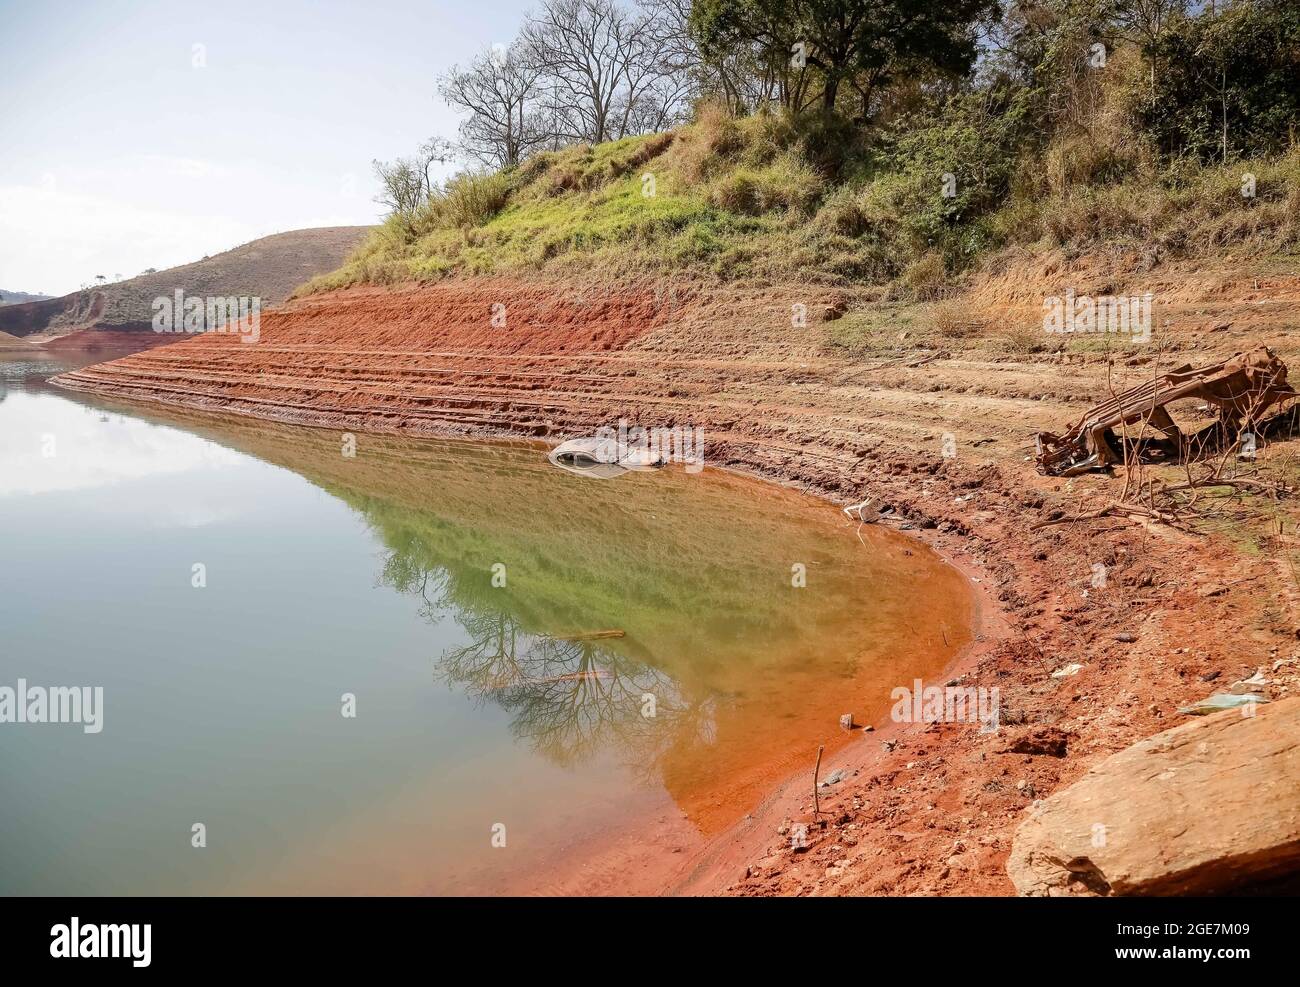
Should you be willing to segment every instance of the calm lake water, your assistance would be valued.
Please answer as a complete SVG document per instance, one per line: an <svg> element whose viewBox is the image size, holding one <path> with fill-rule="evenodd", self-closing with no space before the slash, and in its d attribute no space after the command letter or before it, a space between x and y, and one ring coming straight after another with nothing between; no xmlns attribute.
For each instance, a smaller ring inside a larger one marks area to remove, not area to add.
<svg viewBox="0 0 1300 987"><path fill-rule="evenodd" d="M843 711L866 723L888 714L890 688L936 674L969 638L970 600L959 574L903 535L850 525L838 511L798 494L711 470L586 479L552 468L540 447L357 436L354 457L335 432L100 403L54 389L46 379L70 365L0 356L0 686L102 686L103 731L87 735L78 724L0 724L0 894L461 893L652 890L656 873L744 817L777 782L812 765L817 746L869 742L837 729ZM192 846L195 824L205 827L206 847Z"/></svg>

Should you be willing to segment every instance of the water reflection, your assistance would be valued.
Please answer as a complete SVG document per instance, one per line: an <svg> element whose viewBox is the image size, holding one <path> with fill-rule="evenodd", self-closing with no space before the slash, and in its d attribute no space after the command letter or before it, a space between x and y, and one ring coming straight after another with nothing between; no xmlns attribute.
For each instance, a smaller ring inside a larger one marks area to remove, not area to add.
<svg viewBox="0 0 1300 987"><path fill-rule="evenodd" d="M432 624L450 616L470 643L449 648L435 659L435 677L481 703L491 703L511 713L511 735L559 766L573 766L603 751L615 750L625 765L645 781L652 781L664 741L692 722L701 738L711 738L713 699L695 705L680 693L672 677L649 663L652 655L632 643L623 646L633 653L622 653L600 640L583 640L584 635L562 639L528 630L517 615L499 605L513 598L499 593L474 593L475 579L458 580L449 569L431 566L424 554L427 544L407 539L404 552L391 551L383 561L381 583L421 599L420 615Z"/></svg>
<svg viewBox="0 0 1300 987"><path fill-rule="evenodd" d="M899 536L865 529L863 545L834 509L724 474L669 471L604 483L556 471L539 448L407 440L359 434L353 458L337 433L73 398L43 383L50 366L0 359L0 378L11 387L0 414L0 540L5 547L2 669L9 680L102 683L111 699L108 729L92 743L59 731L7 731L0 837L10 853L0 887L16 893L487 893L565 888L563 870L597 880L597 890L656 890L654 863L733 823L792 770L809 770L818 744L853 743L836 723L849 710L866 722L887 711L890 687L935 674L968 634L969 600L957 574ZM221 837L197 855L187 840L195 818ZM510 823L509 854L489 846L488 825ZM190 584L192 562L203 559L213 577L201 593ZM34 458L45 433L58 435L58 458ZM337 697L357 694L362 715L342 719ZM792 586L792 565L806 567L807 588Z"/></svg>
<svg viewBox="0 0 1300 987"><path fill-rule="evenodd" d="M821 744L847 742L835 724L847 710L868 721L888 709L888 690L916 675L937 674L949 655L968 641L969 598L958 574L891 532L867 531L865 547L837 514L795 494L715 472L696 477L677 470L601 483L555 471L538 448L360 436L355 459L341 455L338 434L258 423L214 423L205 417L159 411L162 418L299 473L358 511L384 547L376 582L412 598L423 620L457 626L457 643L431 656L434 678L507 713L517 742L559 766L576 769L597 756L614 756L642 784L663 786L704 834L731 823ZM791 566L807 567L807 588L792 587Z"/></svg>

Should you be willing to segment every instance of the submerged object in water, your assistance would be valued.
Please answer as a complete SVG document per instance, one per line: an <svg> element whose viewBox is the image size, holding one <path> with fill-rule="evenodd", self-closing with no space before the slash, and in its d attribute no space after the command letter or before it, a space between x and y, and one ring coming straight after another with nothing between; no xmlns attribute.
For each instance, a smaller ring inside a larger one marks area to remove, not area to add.
<svg viewBox="0 0 1300 987"><path fill-rule="evenodd" d="M664 468L667 460L650 450L619 443L615 438L590 437L570 440L560 444L547 455L551 463L576 474L600 478L613 478L629 471L649 471Z"/></svg>

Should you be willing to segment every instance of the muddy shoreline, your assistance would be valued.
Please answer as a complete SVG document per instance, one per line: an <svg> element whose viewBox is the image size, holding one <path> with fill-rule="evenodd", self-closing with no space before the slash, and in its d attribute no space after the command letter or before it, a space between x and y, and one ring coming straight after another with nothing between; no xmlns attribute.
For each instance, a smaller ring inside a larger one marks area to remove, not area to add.
<svg viewBox="0 0 1300 987"><path fill-rule="evenodd" d="M604 293L599 304L574 300L552 284L504 284L490 279L417 289L357 290L295 302L265 317L261 344L241 348L203 337L62 376L55 384L109 396L335 429L423 436L560 440L615 421L702 425L710 436L705 461L845 505L869 498L882 523L908 530L968 575L980 599L983 639L953 662L948 681L999 689L1004 716L996 735L961 724L875 724L822 768L846 767L851 775L822 795L822 816L811 817L811 775L791 777L724 837L679 863L663 890L686 894L1013 894L1004 866L1017 827L1034 801L1073 781L1101 758L1182 721L1176 708L1296 651L1295 594L1276 558L1244 554L1224 536L1192 537L1166 528L1106 519L1033 528L1035 521L1076 515L1120 481L1099 477L1065 481L1038 476L1027 461L1026 437L1071 415L1106 380L1106 362L1016 361L979 351L939 353L916 365L843 355L826 348L824 328L791 338L782 291L697 294L668 310L646 289ZM504 334L488 331L483 298L512 298L511 317L545 330ZM1064 741L1059 757L1030 742L1046 730ZM790 826L809 824L807 846L791 847Z"/></svg>

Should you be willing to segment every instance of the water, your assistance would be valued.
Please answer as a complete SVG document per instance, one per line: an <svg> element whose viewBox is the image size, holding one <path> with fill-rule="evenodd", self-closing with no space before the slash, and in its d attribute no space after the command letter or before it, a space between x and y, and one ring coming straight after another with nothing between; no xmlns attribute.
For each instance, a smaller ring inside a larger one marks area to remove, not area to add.
<svg viewBox="0 0 1300 987"><path fill-rule="evenodd" d="M45 379L66 364L0 358L0 685L103 686L103 732L88 735L76 724L0 724L0 891L6 894L455 893L655 890L689 852L734 824L791 771L809 770L818 744L868 743L836 727L843 711L866 723L888 712L889 689L938 672L969 636L970 599L958 573L900 534L849 525L838 511L795 493L711 470L586 479L554 469L537 446L423 441L361 435L350 458L338 433L97 402L53 389ZM201 824L207 846L192 846Z"/></svg>

